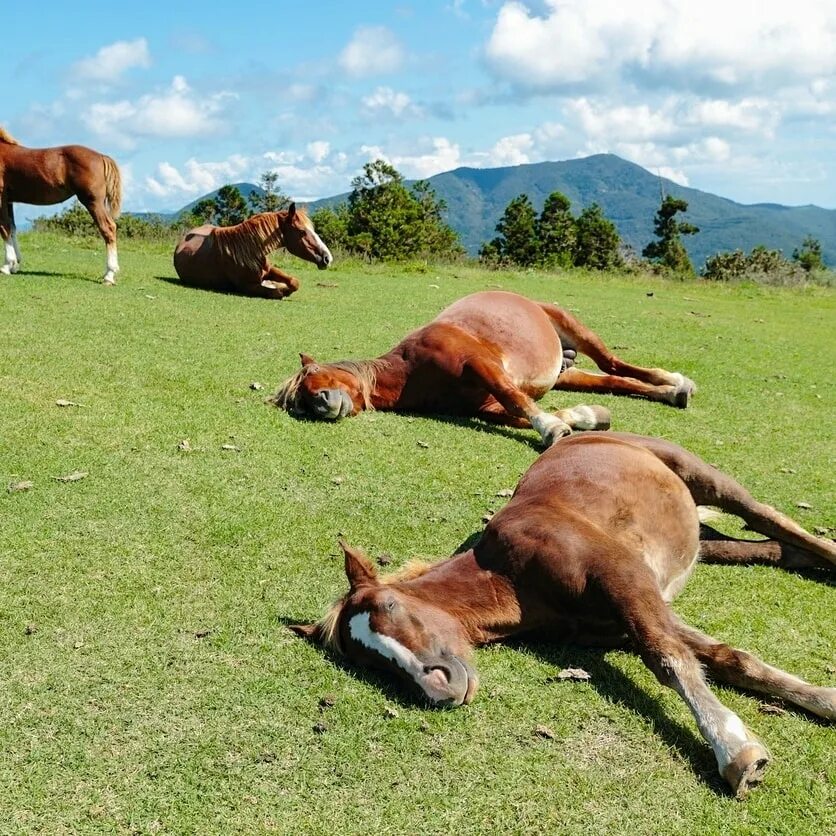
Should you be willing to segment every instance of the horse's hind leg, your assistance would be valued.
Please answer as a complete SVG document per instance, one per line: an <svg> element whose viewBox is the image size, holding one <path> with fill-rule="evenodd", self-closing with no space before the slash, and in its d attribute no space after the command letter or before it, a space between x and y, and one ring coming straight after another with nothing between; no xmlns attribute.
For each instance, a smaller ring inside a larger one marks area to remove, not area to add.
<svg viewBox="0 0 836 836"><path fill-rule="evenodd" d="M685 482L696 504L713 506L742 518L752 530L782 543L782 558L780 565L790 568L801 568L812 565L836 566L836 544L808 533L793 520L770 506L758 501L734 479L708 464L694 454L672 443L659 439L625 436L625 439L649 449Z"/></svg>
<svg viewBox="0 0 836 836"><path fill-rule="evenodd" d="M0 273L8 275L16 272L19 268L19 252L17 244L12 204L0 197L0 236L4 241L5 255L4 263L0 268Z"/></svg>
<svg viewBox="0 0 836 836"><path fill-rule="evenodd" d="M116 281L116 275L120 269L118 261L116 238L116 223L111 217L105 205L104 197L80 194L79 198L85 206L95 222L106 245L106 270L102 280L105 285L114 285Z"/></svg>
<svg viewBox="0 0 836 836"><path fill-rule="evenodd" d="M769 759L769 752L745 727L739 717L721 703L708 687L698 658L683 636L673 615L663 600L652 571L636 557L625 552L622 559L607 561L607 568L594 580L604 593L620 617L644 662L662 684L675 690L687 704L703 736L713 749L720 773L738 798L742 798L754 784L759 783Z"/></svg>
<svg viewBox="0 0 836 836"><path fill-rule="evenodd" d="M680 622L678 626L679 633L714 678L729 685L779 697L826 719L836 720L836 688L811 685L801 679L765 663L750 653L734 648Z"/></svg>
<svg viewBox="0 0 836 836"><path fill-rule="evenodd" d="M576 350L591 358L604 374L600 375L581 371L564 362L565 368L553 388L560 389L638 396L671 404L682 408L687 407L691 396L696 390L694 382L678 372L672 372L659 368L645 368L627 363L612 353L599 336L572 315L557 306L546 303L540 303L543 310L549 317L563 344L565 355Z"/></svg>

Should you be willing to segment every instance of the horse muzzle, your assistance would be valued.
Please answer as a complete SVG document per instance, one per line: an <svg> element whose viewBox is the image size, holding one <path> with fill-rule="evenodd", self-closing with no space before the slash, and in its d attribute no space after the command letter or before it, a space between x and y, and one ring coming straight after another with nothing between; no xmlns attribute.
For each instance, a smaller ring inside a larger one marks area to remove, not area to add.
<svg viewBox="0 0 836 836"><path fill-rule="evenodd" d="M348 393L341 389L323 389L316 393L310 401L310 413L313 417L323 420L336 421L351 414L353 410L353 403Z"/></svg>
<svg viewBox="0 0 836 836"><path fill-rule="evenodd" d="M434 705L448 707L457 707L471 702L478 688L478 675L469 663L455 655L445 655L439 659L425 663L423 673L417 678L417 683L426 696Z"/></svg>
<svg viewBox="0 0 836 836"><path fill-rule="evenodd" d="M319 255L319 259L317 263L318 270L324 270L328 268L333 262L333 256L327 248L324 248Z"/></svg>

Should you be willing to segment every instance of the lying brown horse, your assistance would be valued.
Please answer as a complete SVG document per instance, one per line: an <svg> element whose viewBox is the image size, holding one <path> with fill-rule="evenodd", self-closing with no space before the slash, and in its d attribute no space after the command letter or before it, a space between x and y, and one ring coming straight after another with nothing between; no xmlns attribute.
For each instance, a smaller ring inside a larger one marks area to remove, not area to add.
<svg viewBox="0 0 836 836"><path fill-rule="evenodd" d="M215 290L229 291L251 296L282 299L299 288L298 279L270 265L267 259L269 253L283 247L299 258L315 263L321 269L326 269L332 262L332 255L315 231L313 225L305 212L292 204L287 210L258 214L235 226L227 227L205 225L186 232L174 251L174 267L179 277L187 284Z"/></svg>
<svg viewBox="0 0 836 836"><path fill-rule="evenodd" d="M0 127L0 234L5 245L5 260L0 272L7 274L17 272L21 259L16 237L13 203L18 202L40 205L60 203L75 195L90 213L106 245L106 271L103 277L104 284L112 285L119 270L115 220L119 217L121 202L121 177L118 166L112 158L84 146L72 145L43 149L32 149L22 146Z"/></svg>
<svg viewBox="0 0 836 836"><path fill-rule="evenodd" d="M436 564L408 567L403 573L381 579L363 555L343 545L350 589L317 624L293 626L294 631L340 652L359 665L378 667L402 676L434 704L456 705L472 701L479 682L469 658L473 646L535 631L555 640L612 647L627 637L661 683L675 690L689 706L701 733L714 750L719 771L739 798L760 780L770 757L764 745L709 691L702 670L724 683L777 696L827 719L836 720L836 688L816 687L685 625L668 604L683 587L700 554L698 505L714 505L743 518L750 528L775 539L761 542L732 541L724 553L722 540L710 543L712 559L720 562L761 561L789 567L836 566L836 545L810 535L788 517L757 501L735 481L673 443L625 433L606 433L568 438L546 451L523 476L508 504L492 518L476 546Z"/></svg>
<svg viewBox="0 0 836 836"><path fill-rule="evenodd" d="M696 385L682 374L630 365L615 356L593 332L569 313L552 304L536 302L510 292L484 290L459 300L444 310L430 323L411 333L387 353L376 359L320 364L302 353L302 369L283 384L271 401L295 414L332 421L368 409L467 415L515 427L534 427L547 445L576 429L607 429L610 413L602 407L581 406L551 414L539 408L534 401L552 389L639 396L681 407L687 406ZM577 350L591 358L604 374L586 372L572 367Z"/></svg>

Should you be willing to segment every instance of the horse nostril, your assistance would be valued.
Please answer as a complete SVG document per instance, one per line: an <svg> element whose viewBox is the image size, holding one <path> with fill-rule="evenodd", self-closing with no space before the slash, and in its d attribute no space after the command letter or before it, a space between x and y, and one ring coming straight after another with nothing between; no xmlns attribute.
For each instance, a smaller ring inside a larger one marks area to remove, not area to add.
<svg viewBox="0 0 836 836"><path fill-rule="evenodd" d="M327 390L321 390L316 394L316 398L321 401L328 402L329 394Z"/></svg>
<svg viewBox="0 0 836 836"><path fill-rule="evenodd" d="M452 677L452 671L447 665L437 664L433 665L426 665L424 668L424 672L427 676L435 671L437 671L442 674L449 685Z"/></svg>

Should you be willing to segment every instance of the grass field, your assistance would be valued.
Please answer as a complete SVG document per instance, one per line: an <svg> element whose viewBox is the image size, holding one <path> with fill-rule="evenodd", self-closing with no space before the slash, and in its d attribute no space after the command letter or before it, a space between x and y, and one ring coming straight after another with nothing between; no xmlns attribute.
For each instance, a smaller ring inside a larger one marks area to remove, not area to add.
<svg viewBox="0 0 836 836"><path fill-rule="evenodd" d="M297 367L299 350L325 360L373 356L465 293L498 286L568 306L629 361L680 370L701 387L688 412L628 399L594 398L612 409L615 428L668 437L696 451L812 530L836 528L833 496L836 296L828 290L785 291L573 275L491 273L464 267L339 266L324 274L294 261L303 288L286 302L246 299L183 288L173 281L169 246L121 246L122 273L115 289L99 285L103 246L34 234L22 236L23 274L0 278L0 477L5 485L30 480L31 490L0 493L0 833L428 833L831 834L836 832L836 730L790 708L774 714L755 697L720 688L721 697L770 747L774 760L764 784L742 804L729 798L685 705L632 656L521 643L477 651L482 688L473 705L454 711L429 711L387 681L352 669L291 635L286 623L315 618L345 588L337 535L399 565L411 556L446 556L473 533L538 454L535 433L418 417L371 413L333 425L300 422L264 404L264 396ZM768 569L701 566L674 608L692 624L819 684L836 684L836 593L826 580ZM557 670L571 664L593 674L589 683L550 683ZM550 394L545 402L555 407L579 401L572 393ZM54 479L77 471L89 474L73 483ZM539 723L552 729L554 740L533 734Z"/></svg>

